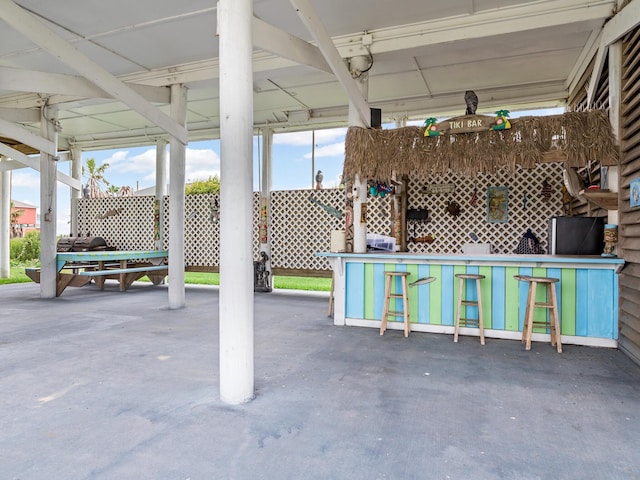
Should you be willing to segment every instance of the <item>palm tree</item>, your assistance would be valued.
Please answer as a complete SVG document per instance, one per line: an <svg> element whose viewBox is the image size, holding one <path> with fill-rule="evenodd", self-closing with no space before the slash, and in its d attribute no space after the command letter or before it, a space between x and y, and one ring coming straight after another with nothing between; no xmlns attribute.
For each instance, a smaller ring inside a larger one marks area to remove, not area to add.
<svg viewBox="0 0 640 480"><path fill-rule="evenodd" d="M104 171L109 167L109 163L104 163L98 167L96 166L95 159L90 158L86 160L86 168L82 166L82 175L87 178L86 187L89 198L96 198L105 196L101 187L107 187L111 184L104 178Z"/></svg>
<svg viewBox="0 0 640 480"><path fill-rule="evenodd" d="M106 192L107 196L114 197L118 196L119 190L120 192L120 188L112 184L106 189Z"/></svg>

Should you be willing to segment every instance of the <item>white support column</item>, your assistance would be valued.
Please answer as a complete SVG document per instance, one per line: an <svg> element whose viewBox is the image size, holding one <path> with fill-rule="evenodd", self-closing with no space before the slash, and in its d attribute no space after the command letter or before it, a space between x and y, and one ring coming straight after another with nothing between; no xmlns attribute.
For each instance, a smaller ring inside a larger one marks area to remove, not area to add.
<svg viewBox="0 0 640 480"><path fill-rule="evenodd" d="M79 236L78 227L78 199L82 198L82 189L71 188L70 207L71 214L70 223L70 232L72 236ZM71 174L73 178L82 181L82 151L80 147L76 146L72 146L70 151L71 157Z"/></svg>
<svg viewBox="0 0 640 480"><path fill-rule="evenodd" d="M366 253L366 244L367 226L366 222L361 222L363 206L366 211L368 186L367 185L367 178L361 179L359 175L356 175L354 181L353 220L354 235L353 248L354 253ZM349 126L368 127L361 120L360 113L354 104L349 102L349 113L348 122ZM368 74L362 74L357 80L357 85L365 100L368 99Z"/></svg>
<svg viewBox="0 0 640 480"><path fill-rule="evenodd" d="M613 132L617 139L620 139L621 127L622 87L622 42L619 41L609 46L609 57L608 61L609 79L609 117ZM608 169L608 181L609 189L613 192L619 192L619 166L610 166ZM607 223L619 225L619 210L609 210Z"/></svg>
<svg viewBox="0 0 640 480"><path fill-rule="evenodd" d="M234 405L247 402L254 397L254 311L252 239L253 184L252 180L253 160L253 83L252 60L252 0L220 0L218 4L219 28L221 151L220 279L219 302L220 380L220 397L223 402Z"/></svg>
<svg viewBox="0 0 640 480"><path fill-rule="evenodd" d="M170 192L169 215L169 277L168 302L170 310L185 307L184 255L185 177L186 147L178 138L170 137ZM179 125L184 126L186 122L187 96L187 89L181 85L171 85L171 101L170 110L171 116Z"/></svg>
<svg viewBox="0 0 640 480"><path fill-rule="evenodd" d="M161 198L167 194L167 141L164 139L158 139L156 142L156 179L155 194L156 198Z"/></svg>
<svg viewBox="0 0 640 480"><path fill-rule="evenodd" d="M165 219L163 215L164 209L164 198L167 193L167 141L163 139L158 139L156 143L156 174L155 197L156 204L155 207L159 213L158 222L159 220L158 230L159 237L155 241L155 246L156 250L161 250L164 244L164 240L166 233L166 228Z"/></svg>
<svg viewBox="0 0 640 480"><path fill-rule="evenodd" d="M57 204L57 163L53 156L41 151L40 158L40 256L41 269L40 294L41 298L55 298L57 283L56 250ZM41 126L41 136L53 142L57 151L57 138L58 134L57 117L57 111L45 106L42 111Z"/></svg>
<svg viewBox="0 0 640 480"><path fill-rule="evenodd" d="M0 174L0 278L10 278L10 244L11 194L11 171L2 171ZM6 160L4 156L0 156L0 162Z"/></svg>
<svg viewBox="0 0 640 480"><path fill-rule="evenodd" d="M270 197L272 182L272 156L273 130L267 126L262 129L262 161L261 184L261 216L260 251L265 253L267 257L265 268L268 273L269 285L273 287L271 255L272 221ZM266 242L262 236L263 221L266 225ZM262 217L266 214L266 218Z"/></svg>

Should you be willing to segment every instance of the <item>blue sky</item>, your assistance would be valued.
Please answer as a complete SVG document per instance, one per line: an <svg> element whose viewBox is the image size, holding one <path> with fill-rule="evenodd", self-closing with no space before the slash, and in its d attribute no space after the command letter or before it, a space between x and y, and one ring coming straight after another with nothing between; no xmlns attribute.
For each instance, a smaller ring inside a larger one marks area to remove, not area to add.
<svg viewBox="0 0 640 480"><path fill-rule="evenodd" d="M324 175L323 186L327 188L338 186L344 158L344 140L347 128L315 131L314 172L312 168L312 131L275 134L273 142L272 190L283 190L311 188L313 179L317 170L322 170ZM83 166L88 158L93 158L98 166L108 162L109 166L105 171L105 179L117 187L129 186L136 190L155 186L155 166L156 148L152 146L83 152ZM203 180L215 175L220 176L220 140L207 141L192 142L188 145L186 153L186 181ZM39 185L39 173L27 168L12 171L12 199L37 206L40 202ZM70 214L70 188L58 182L58 222L57 231L59 235L68 234ZM259 190L260 182L260 168L262 152L262 139L254 136L254 190ZM64 162L59 165L59 170L65 173L70 173L70 163Z"/></svg>

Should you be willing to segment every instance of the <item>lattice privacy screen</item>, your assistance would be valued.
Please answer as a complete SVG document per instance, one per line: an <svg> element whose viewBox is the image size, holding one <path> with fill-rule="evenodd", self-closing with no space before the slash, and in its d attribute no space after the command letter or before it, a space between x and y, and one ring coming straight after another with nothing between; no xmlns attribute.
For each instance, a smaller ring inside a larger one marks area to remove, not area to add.
<svg viewBox="0 0 640 480"><path fill-rule="evenodd" d="M472 179L450 174L429 178L412 178L409 187L409 208L426 208L429 212L430 221L426 223L408 222L408 237L422 237L431 234L436 240L432 243L409 243L408 251L424 253L462 253L462 246L466 243L473 243L469 236L471 232L475 233L481 243L492 243L495 253L511 254L527 229L531 228L546 249L547 242L547 228L549 216L562 215L562 165L557 163L542 163L530 170L517 169L515 173L502 172L491 175L480 175ZM507 223L487 223L487 188L496 186L508 186ZM454 184L454 191L450 194L426 194L419 191L427 184ZM447 201L456 201L462 207L459 217L454 217L446 211ZM550 186L550 195L546 201L543 193L543 183L544 179ZM475 190L477 197L477 203L472 207L471 200Z"/></svg>
<svg viewBox="0 0 640 480"><path fill-rule="evenodd" d="M109 246L113 246L120 250L152 250L154 246L154 219L153 215L154 197L114 197L90 199L78 199L78 235L103 237Z"/></svg>
<svg viewBox="0 0 640 480"><path fill-rule="evenodd" d="M527 228L531 228L546 248L548 217L562 214L562 165L557 163L543 163L531 170L518 170L512 174L506 172L469 178L451 174L429 177L411 177L408 190L408 207L429 209L429 222L408 222L408 237L423 237L431 234L436 240L432 243L408 243L409 251L424 253L460 253L463 245L471 242L469 234L474 232L482 243L492 243L495 253L512 253ZM314 252L330 250L330 231L344 228L345 191L338 189L278 191L272 193L270 199L272 258L272 267L301 270L329 270L326 259L315 257ZM79 234L102 236L108 244L122 250L154 249L154 197L136 197L78 199ZM219 195L188 195L185 199L185 260L188 266L208 267L219 265ZM368 197L367 216L368 232L389 235L391 231L390 214L390 201L388 197ZM506 223L488 223L486 191L489 186L508 186L508 210ZM253 228L254 260L259 258L260 194L254 193ZM432 194L422 193L426 185L454 184L452 193ZM168 232L169 198L164 197L160 209L162 229ZM457 201L461 207L461 214L455 218L445 210L448 201ZM545 178L550 187L550 196L546 201L542 186ZM163 247L168 250L168 234L163 236ZM470 204L475 189L477 196L476 206Z"/></svg>

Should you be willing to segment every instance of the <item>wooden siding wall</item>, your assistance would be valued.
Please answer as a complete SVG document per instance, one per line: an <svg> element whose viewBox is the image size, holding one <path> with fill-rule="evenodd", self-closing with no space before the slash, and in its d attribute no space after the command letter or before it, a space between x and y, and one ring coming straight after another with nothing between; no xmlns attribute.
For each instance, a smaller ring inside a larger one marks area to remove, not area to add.
<svg viewBox="0 0 640 480"><path fill-rule="evenodd" d="M585 72L573 93L569 98L569 110L578 112L587 110L587 90L588 84L593 68L593 62ZM608 64L608 56L604 63L600 80L595 92L592 107L594 109L601 109L609 111L609 87ZM586 216L607 217L608 212L583 198L577 198L572 201L571 208L571 215L576 216ZM589 170L585 168L578 170L578 174L586 180L591 180L591 183L597 184L600 180L600 164L593 164Z"/></svg>
<svg viewBox="0 0 640 480"><path fill-rule="evenodd" d="M630 209L630 181L640 178L640 26L625 37L623 44L621 130L620 203L619 254L626 260L626 265L620 277L620 321L619 344L621 349L640 364L640 207Z"/></svg>

